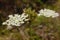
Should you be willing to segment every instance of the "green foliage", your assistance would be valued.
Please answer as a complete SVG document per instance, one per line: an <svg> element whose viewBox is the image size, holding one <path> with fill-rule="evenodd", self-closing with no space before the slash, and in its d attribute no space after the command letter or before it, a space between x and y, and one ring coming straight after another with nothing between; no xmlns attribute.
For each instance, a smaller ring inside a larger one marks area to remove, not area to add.
<svg viewBox="0 0 60 40"><path fill-rule="evenodd" d="M35 10L31 10L31 8L27 8L29 9L24 9L24 12L28 14L30 19L30 26L33 27L39 25L41 21L40 20L37 16L37 12L36 14Z"/></svg>
<svg viewBox="0 0 60 40"><path fill-rule="evenodd" d="M37 2L41 3L41 0L32 0L33 2Z"/></svg>
<svg viewBox="0 0 60 40"><path fill-rule="evenodd" d="M36 18L37 14L34 9L33 11L31 8L26 8L28 9L24 9L24 12L28 14L30 19L32 20Z"/></svg>
<svg viewBox="0 0 60 40"><path fill-rule="evenodd" d="M26 3L27 2L30 0L21 0Z"/></svg>
<svg viewBox="0 0 60 40"><path fill-rule="evenodd" d="M30 28L29 32L28 32L30 36L30 40L41 40L41 38L40 37L36 35L35 31L31 28Z"/></svg>

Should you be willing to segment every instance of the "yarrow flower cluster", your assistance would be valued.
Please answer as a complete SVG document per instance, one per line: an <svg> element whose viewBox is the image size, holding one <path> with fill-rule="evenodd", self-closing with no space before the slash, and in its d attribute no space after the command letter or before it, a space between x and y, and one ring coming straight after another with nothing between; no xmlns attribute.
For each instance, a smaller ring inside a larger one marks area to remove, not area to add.
<svg viewBox="0 0 60 40"><path fill-rule="evenodd" d="M28 19L28 15L24 13L23 13L20 15L16 14L7 16L10 18L4 22L3 21L3 25L12 26L20 26L24 23L26 23L24 22L30 20Z"/></svg>
<svg viewBox="0 0 60 40"><path fill-rule="evenodd" d="M42 16L41 15L46 17L50 17L54 18L59 16L59 13L56 13L55 11L48 9L41 9L39 12L38 16Z"/></svg>

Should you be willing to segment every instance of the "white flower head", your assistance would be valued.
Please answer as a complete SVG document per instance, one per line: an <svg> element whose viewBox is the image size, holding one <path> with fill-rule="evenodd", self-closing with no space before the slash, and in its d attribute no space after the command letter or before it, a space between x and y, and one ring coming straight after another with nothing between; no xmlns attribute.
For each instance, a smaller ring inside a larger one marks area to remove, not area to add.
<svg viewBox="0 0 60 40"><path fill-rule="evenodd" d="M54 18L59 16L59 13L56 13L55 11L48 9L41 9L39 12L38 16L41 16L42 15L46 17L50 17Z"/></svg>
<svg viewBox="0 0 60 40"><path fill-rule="evenodd" d="M4 22L3 21L3 25L7 25L9 29L10 26L20 26L26 22L24 21L28 21L29 19L28 20L28 15L24 13L20 14L22 15L16 14L7 16L10 18Z"/></svg>

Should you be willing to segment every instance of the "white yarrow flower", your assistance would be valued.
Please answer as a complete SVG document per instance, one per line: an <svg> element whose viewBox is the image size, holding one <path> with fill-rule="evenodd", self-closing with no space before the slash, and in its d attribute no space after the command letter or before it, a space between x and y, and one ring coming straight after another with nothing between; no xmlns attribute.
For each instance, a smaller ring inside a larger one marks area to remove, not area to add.
<svg viewBox="0 0 60 40"><path fill-rule="evenodd" d="M54 18L59 16L59 13L56 13L55 11L48 9L41 9L39 12L38 16L42 16L41 15L46 17L50 17Z"/></svg>
<svg viewBox="0 0 60 40"><path fill-rule="evenodd" d="M24 21L28 21L30 19L26 18L29 16L27 14L23 13L20 15L16 14L7 16L10 18L1 24L6 25L8 26L8 28L11 26L20 26L26 22Z"/></svg>

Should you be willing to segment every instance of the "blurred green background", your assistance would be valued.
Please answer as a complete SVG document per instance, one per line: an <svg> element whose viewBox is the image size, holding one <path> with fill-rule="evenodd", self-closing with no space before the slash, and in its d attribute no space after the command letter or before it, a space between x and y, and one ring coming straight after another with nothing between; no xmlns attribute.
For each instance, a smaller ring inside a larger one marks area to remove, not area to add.
<svg viewBox="0 0 60 40"><path fill-rule="evenodd" d="M32 17L36 11L38 13L39 10L44 8L52 9L52 10L55 10L56 12L60 13L60 0L0 0L0 40L25 40L24 38L24 36L21 36L21 34L19 34L19 32L18 33L16 29L13 29L13 30L5 30L6 27L7 27L2 25L2 22L4 22L7 19L9 18L7 16L11 14L20 14L23 13L23 10L25 8L29 10L28 8L31 8L31 10L35 10L35 12L30 11L32 12ZM29 40L60 40L60 17L56 18L55 20L53 20L53 22L50 23L54 24L54 27L52 29L51 26L52 26L51 24L48 25L49 27L41 27L40 29L39 27L26 27L26 29L24 29L26 33L27 32L30 38L29 38ZM37 25L37 24L33 23L33 22L30 24ZM28 25L28 26L31 26L31 25ZM48 33L50 33L49 36ZM42 36L42 35L45 35L45 36ZM34 20L32 19L32 21ZM27 24L25 25L26 26ZM28 39L25 39L28 40ZM53 23L53 22L55 22ZM45 36L47 36L45 37ZM28 38L28 37L27 38Z"/></svg>

